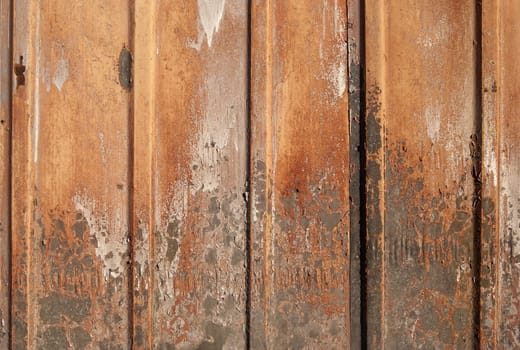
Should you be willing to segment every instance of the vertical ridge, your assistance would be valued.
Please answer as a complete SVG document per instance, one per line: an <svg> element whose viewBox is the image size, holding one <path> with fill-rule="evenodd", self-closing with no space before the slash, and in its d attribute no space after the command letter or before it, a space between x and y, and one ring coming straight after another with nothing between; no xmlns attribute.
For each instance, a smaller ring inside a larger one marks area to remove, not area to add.
<svg viewBox="0 0 520 350"><path fill-rule="evenodd" d="M247 62L246 67L247 76L246 109L247 113L246 128L247 147L246 154L247 163L246 170L246 177L247 181L245 186L246 214L246 278L245 282L246 296L245 311L246 315L245 336L245 343L246 349L251 349L251 321L252 277L252 269L251 265L252 257L252 216L251 185L253 180L252 176L253 172L252 151L252 135L251 131L252 115L251 108L252 76L252 58L251 54L252 46L252 1L248 0L247 5Z"/></svg>
<svg viewBox="0 0 520 350"><path fill-rule="evenodd" d="M133 115L132 125L133 129L130 151L133 158L131 170L133 175L132 184L133 201L131 205L132 237L132 290L133 304L132 311L132 340L134 349L153 349L153 270L152 266L154 246L154 232L153 159L153 152L155 140L154 130L156 107L155 97L156 87L157 58L156 45L156 6L154 1L134 0L131 18L133 25L132 41L134 86L132 91Z"/></svg>
<svg viewBox="0 0 520 350"><path fill-rule="evenodd" d="M14 230L12 228L12 202L13 198L12 194L13 172L12 173L13 166L12 161L13 139L12 124L13 126L13 100L14 88L13 73L14 51L14 0L9 0L9 41L8 66L9 102L8 100L9 135L8 148L9 160L8 164L9 168L7 190L8 211L7 214L8 222L7 226L8 238L8 283L8 318L8 337L7 341L8 347L12 344L12 321L13 317L12 312L12 266L13 268L12 253L13 249L12 238Z"/></svg>
<svg viewBox="0 0 520 350"><path fill-rule="evenodd" d="M33 68L30 62L33 58L29 54L33 41L31 20L32 8L29 2L25 0L15 0L13 6L13 57L16 57L17 62L27 67L25 74L25 86L18 85L13 89L12 106L12 145L13 149L12 158L12 174L11 192L16 194L11 204L11 225L12 229L11 254L12 263L11 286L11 348L24 347L30 347L30 336L29 332L31 319L29 315L29 275L30 271L29 252L29 244L31 228L30 221L30 214L32 206L29 197L32 177L31 170L31 114L26 107L34 103L31 90L26 87L32 78Z"/></svg>
<svg viewBox="0 0 520 350"><path fill-rule="evenodd" d="M134 210L134 194L135 190L134 183L134 167L135 159L133 150L135 146L135 122L134 105L135 93L132 86L129 96L128 109L128 128L130 137L128 143L128 183L132 184L128 189L128 218L129 224L128 241L129 257L130 263L128 267L128 310L127 314L128 320L129 335L128 344L129 349L133 349L134 327L134 321L133 314L135 313L134 300L134 282L133 273L135 262L134 255L135 257L135 228L133 224ZM129 30L128 43L130 53L135 52L135 42L133 37L135 34L135 0L129 2L128 21Z"/></svg>
<svg viewBox="0 0 520 350"><path fill-rule="evenodd" d="M12 33L13 27L12 18L13 14L12 9L13 0L0 0L0 134L0 161L1 165L0 176L1 181L0 185L3 195L0 201L0 284L0 347L7 348L10 341L11 308L10 304L11 282L11 227L10 218L11 196L10 186L11 182L11 129L12 99L13 87L12 82L13 68L12 63L13 57L12 46L13 42Z"/></svg>

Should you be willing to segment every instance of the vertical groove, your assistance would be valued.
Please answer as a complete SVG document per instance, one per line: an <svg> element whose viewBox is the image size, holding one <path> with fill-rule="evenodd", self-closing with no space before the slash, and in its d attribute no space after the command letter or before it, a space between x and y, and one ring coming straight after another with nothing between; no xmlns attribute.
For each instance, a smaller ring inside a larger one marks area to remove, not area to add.
<svg viewBox="0 0 520 350"><path fill-rule="evenodd" d="M12 131L13 119L13 99L14 89L13 80L14 44L13 30L14 30L14 0L9 0L8 35L9 47L7 67L8 73L8 84L9 88L8 99L8 109L7 113L9 129L8 152L8 175L7 198L8 207L7 218L7 226L8 260L8 272L7 276L8 290L8 307L7 311L8 315L8 328L7 343L10 349L11 348L12 340L12 329L13 325L12 318L12 299L11 297L13 292L12 285L12 268L13 264L12 257L12 235L13 231L12 224L12 212L11 208L12 204L12 181L13 177L12 170L12 153L13 135Z"/></svg>
<svg viewBox="0 0 520 350"><path fill-rule="evenodd" d="M134 101L135 93L133 77L133 61L131 67L131 89L129 94L128 103L128 165L128 216L127 220L128 224L128 251L129 257L128 272L128 311L127 315L128 319L128 349L134 349L134 314L135 310L134 303L134 283L133 272L135 268L135 227L133 218L135 214L134 205L134 172L135 156L134 151L135 147L134 125L135 121L134 108ZM135 42L134 38L135 32L135 0L129 1L128 22L128 41L129 51L133 54L135 51Z"/></svg>
<svg viewBox="0 0 520 350"><path fill-rule="evenodd" d="M473 253L474 265L475 269L474 274L475 279L474 292L474 316L475 346L480 348L480 320L481 312L480 307L481 295L480 291L481 283L480 279L482 258L481 254L482 232L482 202L482 175L484 170L482 160L483 139L482 126L482 72L482 5L481 0L475 0L475 26L474 30L475 40L475 111L474 139L475 149L472 156L473 160L474 201L473 200L474 222L474 230L475 232Z"/></svg>
<svg viewBox="0 0 520 350"><path fill-rule="evenodd" d="M367 318L368 308L367 279L367 238L368 234L367 225L367 199L365 190L367 187L367 173L366 169L367 159L367 151L366 146L367 142L366 127L366 102L366 78L365 74L366 68L366 47L365 43L366 39L365 30L365 0L360 0L360 46L359 52L360 56L360 80L359 84L360 92L359 104L360 106L359 119L360 157L359 161L360 177L359 193L360 203L360 230L359 234L360 246L360 305L361 310L360 314L361 332L361 349L368 350L368 322Z"/></svg>
<svg viewBox="0 0 520 350"><path fill-rule="evenodd" d="M350 349L366 349L366 280L365 276L366 260L366 208L366 196L364 191L366 184L366 173L365 169L366 155L365 109L364 72L365 65L364 58L364 15L363 10L364 0L347 0L348 28L348 48L347 52L349 65L348 98L349 104L348 108L349 114L349 133L350 200L350 311Z"/></svg>
<svg viewBox="0 0 520 350"><path fill-rule="evenodd" d="M251 264L252 258L252 212L251 189L253 179L252 176L253 172L252 151L252 135L251 131L252 119L251 103L252 83L252 57L251 53L252 49L252 1L248 0L247 5L247 37L246 72L247 76L246 89L246 135L247 141L246 158L247 162L246 171L246 185L245 183L246 202L246 269L245 290L246 294L245 317L246 321L245 328L245 341L246 349L251 349L251 323L252 277L252 268Z"/></svg>
<svg viewBox="0 0 520 350"><path fill-rule="evenodd" d="M365 127L366 136L365 143L366 199L366 239L365 254L366 262L366 313L367 347L385 349L385 276L386 263L385 244L385 210L386 180L385 176L386 126L385 114L386 102L386 69L387 17L385 0L373 0L369 2L365 0L365 7L363 12L365 16L365 37L369 40L365 40L365 106L366 110Z"/></svg>

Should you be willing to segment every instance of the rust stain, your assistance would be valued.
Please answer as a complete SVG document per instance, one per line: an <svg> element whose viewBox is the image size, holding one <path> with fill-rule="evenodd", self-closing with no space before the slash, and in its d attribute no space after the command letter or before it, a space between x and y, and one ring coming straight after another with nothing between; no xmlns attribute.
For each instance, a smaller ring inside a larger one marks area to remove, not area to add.
<svg viewBox="0 0 520 350"><path fill-rule="evenodd" d="M0 1L0 164L0 325L0 348L97 349L359 348L515 348L520 346L520 252L519 127L515 120L520 87L517 65L520 4L496 1L389 2L384 0L303 2L196 0L180 3L136 1L134 5L96 0L88 4L58 1L44 5L26 0Z"/></svg>
<svg viewBox="0 0 520 350"><path fill-rule="evenodd" d="M346 8L336 1L311 5L298 2L276 3L268 1L253 7L253 70L252 133L263 136L252 140L252 168L251 219L253 223L251 249L252 259L252 347L277 347L302 348L347 343L343 331L348 323L349 305L348 244L349 240L348 193L348 124L342 116L347 111L346 33ZM329 154L319 158L318 153ZM308 52L304 58L300 52Z"/></svg>

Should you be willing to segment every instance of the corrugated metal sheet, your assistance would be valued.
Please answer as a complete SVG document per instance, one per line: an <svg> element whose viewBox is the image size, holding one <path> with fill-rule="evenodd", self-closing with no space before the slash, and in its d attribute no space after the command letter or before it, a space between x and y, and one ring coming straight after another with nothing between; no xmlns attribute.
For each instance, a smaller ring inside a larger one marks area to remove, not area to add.
<svg viewBox="0 0 520 350"><path fill-rule="evenodd" d="M46 2L0 0L0 348L20 349L286 349L520 348L520 247L519 125L515 115L520 90L516 61L520 43L519 2L494 0L473 1L295 0L193 0L181 2L130 1Z"/></svg>

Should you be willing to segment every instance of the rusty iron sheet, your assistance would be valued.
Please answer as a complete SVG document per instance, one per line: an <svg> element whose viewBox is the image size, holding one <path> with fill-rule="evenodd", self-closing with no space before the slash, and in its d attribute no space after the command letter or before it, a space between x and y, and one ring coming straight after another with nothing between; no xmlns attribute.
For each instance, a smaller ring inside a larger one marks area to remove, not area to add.
<svg viewBox="0 0 520 350"><path fill-rule="evenodd" d="M349 162L347 88L346 2L336 1L320 2L300 1L266 1L252 2L252 67L251 222L252 226L251 247L251 348L348 348L349 310Z"/></svg>
<svg viewBox="0 0 520 350"><path fill-rule="evenodd" d="M479 265L478 246L480 205L479 190L480 125L479 94L479 13L474 1L396 1L368 0L366 4L366 67L367 237L366 247L367 269L367 340L369 348L473 348L478 345L474 329L477 325L478 289L476 285Z"/></svg>
<svg viewBox="0 0 520 350"><path fill-rule="evenodd" d="M520 244L519 125L515 118L520 88L516 61L520 53L520 6L511 1L406 1L194 0L179 2L134 1L46 2L0 0L0 349L177 349L458 348L507 349L520 347Z"/></svg>
<svg viewBox="0 0 520 350"><path fill-rule="evenodd" d="M11 2L7 0L0 0L0 348L4 349L8 347L9 337L10 313L10 211L10 167L11 121L10 117L11 113L11 67L10 46Z"/></svg>
<svg viewBox="0 0 520 350"><path fill-rule="evenodd" d="M129 343L128 253L129 189L128 163L129 117L129 95L118 83L118 57L122 46L129 41L128 6L126 2L91 1L87 3L57 1L44 3L21 0L14 2L14 40L13 55L26 66L24 80L17 79L13 100L13 139L12 264L12 345L13 349L127 348Z"/></svg>
<svg viewBox="0 0 520 350"><path fill-rule="evenodd" d="M518 181L520 170L519 148L520 142L520 127L516 116L520 91L519 70L516 58L519 54L520 28L517 19L520 12L520 4L509 1L490 1L482 1L482 76L483 129L482 206L482 246L480 319L481 347L488 349L511 349L520 347L520 213L520 185Z"/></svg>
<svg viewBox="0 0 520 350"><path fill-rule="evenodd" d="M156 8L156 32L151 49L156 53L153 81L149 97L155 100L151 113L142 114L139 118L151 119L148 134L141 134L142 148L151 141L151 167L147 166L151 183L151 207L148 220L137 218L143 229L144 245L150 247L151 263L148 282L153 326L144 334L157 348L244 348L246 341L246 281L247 141L247 1L196 1L162 2ZM152 233L146 243L148 226ZM140 45L143 41L136 39L135 46Z"/></svg>

